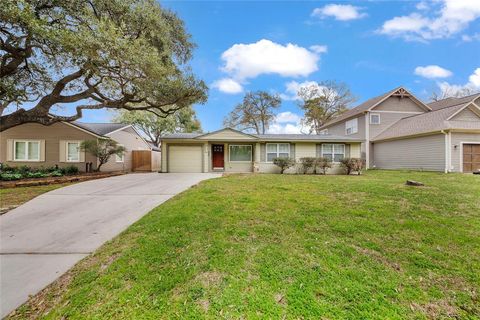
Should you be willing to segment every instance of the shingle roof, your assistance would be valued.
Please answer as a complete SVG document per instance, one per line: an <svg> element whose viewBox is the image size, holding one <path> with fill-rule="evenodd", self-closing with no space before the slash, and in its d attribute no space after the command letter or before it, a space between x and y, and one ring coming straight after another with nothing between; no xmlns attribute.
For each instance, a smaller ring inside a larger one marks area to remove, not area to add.
<svg viewBox="0 0 480 320"><path fill-rule="evenodd" d="M307 140L310 141L327 141L331 140L348 141L360 141L361 139L352 138L350 137L340 136L325 134L320 135L298 134L250 134L250 135L259 139L260 140L273 140L280 141L278 140L291 141L303 141ZM177 133L173 134L165 135L162 139L193 139L206 134L200 133Z"/></svg>
<svg viewBox="0 0 480 320"><path fill-rule="evenodd" d="M399 89L400 88L396 88L388 92L378 96L367 100L359 105L351 109L350 109L334 119L328 122L323 126L321 127L326 127L338 122L340 122L344 120L369 110L370 108L378 103Z"/></svg>
<svg viewBox="0 0 480 320"><path fill-rule="evenodd" d="M432 102L427 104L433 110L437 110L457 105L468 103L479 98L480 98L480 93L476 93L471 95L459 98L451 97L437 101Z"/></svg>
<svg viewBox="0 0 480 320"><path fill-rule="evenodd" d="M450 117L469 104L465 103L456 105L450 107L446 107L433 111L404 118L398 121L371 140L376 141L390 139L407 136L444 130L451 129L480 129L480 121L476 122L472 121L447 121Z"/></svg>
<svg viewBox="0 0 480 320"><path fill-rule="evenodd" d="M105 135L114 131L125 127L129 125L128 124L120 123L87 123L75 121L76 122L72 122L72 124L83 129L91 132L101 136Z"/></svg>

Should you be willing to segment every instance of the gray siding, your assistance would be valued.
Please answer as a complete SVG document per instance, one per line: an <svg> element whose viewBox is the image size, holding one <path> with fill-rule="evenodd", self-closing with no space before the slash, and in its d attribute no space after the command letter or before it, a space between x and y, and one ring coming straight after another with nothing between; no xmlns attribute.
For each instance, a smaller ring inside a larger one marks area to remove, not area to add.
<svg viewBox="0 0 480 320"><path fill-rule="evenodd" d="M409 169L435 171L445 171L445 135L441 134L425 136L398 140L380 142L374 143L374 163L375 167L383 169Z"/></svg>
<svg viewBox="0 0 480 320"><path fill-rule="evenodd" d="M480 121L480 117L471 110L469 109L471 108L467 108L463 110L450 120L459 121Z"/></svg>
<svg viewBox="0 0 480 320"><path fill-rule="evenodd" d="M378 135L385 130L388 130L388 128L401 119L407 117L412 116L418 113L412 113L382 112L378 112L372 111L371 114L380 114L380 124L370 124L369 127L370 139L374 138Z"/></svg>
<svg viewBox="0 0 480 320"><path fill-rule="evenodd" d="M461 147L461 143L470 143L468 142L476 143L480 143L480 133L451 133L451 170L454 172L462 172L463 162L462 164L461 154L463 149Z"/></svg>
<svg viewBox="0 0 480 320"><path fill-rule="evenodd" d="M356 134L348 135L348 136L345 134L346 122L350 120L356 118L354 117L333 125L332 126L327 128L328 130L328 134L335 135L351 137L352 138L365 139L366 134L365 131L365 117L364 115L360 115L357 117L358 121L358 131Z"/></svg>
<svg viewBox="0 0 480 320"><path fill-rule="evenodd" d="M424 112L426 111L411 99L407 97L402 98L398 97L390 97L374 108L372 112L376 110L392 111L417 112Z"/></svg>

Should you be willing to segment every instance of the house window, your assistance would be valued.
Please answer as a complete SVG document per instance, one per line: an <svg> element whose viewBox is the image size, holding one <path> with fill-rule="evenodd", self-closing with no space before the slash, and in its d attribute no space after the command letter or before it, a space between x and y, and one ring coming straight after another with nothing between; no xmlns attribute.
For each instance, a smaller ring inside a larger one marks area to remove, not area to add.
<svg viewBox="0 0 480 320"><path fill-rule="evenodd" d="M67 149L66 147L67 154L66 156L67 162L79 162L80 160L80 143L78 142L67 142Z"/></svg>
<svg viewBox="0 0 480 320"><path fill-rule="evenodd" d="M380 124L380 114L370 114L370 124Z"/></svg>
<svg viewBox="0 0 480 320"><path fill-rule="evenodd" d="M232 162L251 162L252 160L252 146L250 145L230 145L229 148L229 161Z"/></svg>
<svg viewBox="0 0 480 320"><path fill-rule="evenodd" d="M358 132L358 119L356 118L351 120L350 120L346 122L346 135L349 135L354 134Z"/></svg>
<svg viewBox="0 0 480 320"><path fill-rule="evenodd" d="M289 158L290 156L290 144L288 143L268 143L266 146L267 162L273 162L274 157L275 158Z"/></svg>
<svg viewBox="0 0 480 320"><path fill-rule="evenodd" d="M122 154L118 154L114 155L116 156L116 162L119 163L123 163L124 161L124 152L120 153ZM118 146L122 146L123 148L123 145L122 144L118 144Z"/></svg>
<svg viewBox="0 0 480 320"><path fill-rule="evenodd" d="M322 144L322 157L329 159L334 162L339 162L344 159L345 155L345 145L343 144Z"/></svg>
<svg viewBox="0 0 480 320"><path fill-rule="evenodd" d="M40 141L19 140L15 140L14 143L14 161L40 161Z"/></svg>

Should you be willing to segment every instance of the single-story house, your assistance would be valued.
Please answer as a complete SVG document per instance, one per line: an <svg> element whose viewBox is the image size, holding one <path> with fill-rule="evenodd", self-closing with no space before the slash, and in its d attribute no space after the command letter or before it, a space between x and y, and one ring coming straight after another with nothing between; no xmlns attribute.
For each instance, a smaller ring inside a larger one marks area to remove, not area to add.
<svg viewBox="0 0 480 320"><path fill-rule="evenodd" d="M279 172L279 168L273 164L273 159L277 157L288 157L297 160L304 157L327 157L333 160L334 166L328 173L339 173L339 160L345 157L361 157L360 146L363 139L330 135L286 134L249 134L229 128L225 128L214 132L206 133L180 133L164 136L161 141L162 149L162 172L250 172L273 173ZM298 169L294 167L286 172L293 172Z"/></svg>
<svg viewBox="0 0 480 320"><path fill-rule="evenodd" d="M94 171L98 165L98 161L96 157L80 149L80 145L82 141L106 138L110 138L114 140L120 145L124 146L126 150L122 156L113 156L101 167L101 171L130 171L132 167L132 152L136 150L153 150L150 146L136 130L132 125L118 123L102 123L58 122L49 126L33 123L27 123L6 130L0 133L0 162L12 166L49 167L56 166L63 167L73 165L78 167L80 171L85 171L89 164Z"/></svg>

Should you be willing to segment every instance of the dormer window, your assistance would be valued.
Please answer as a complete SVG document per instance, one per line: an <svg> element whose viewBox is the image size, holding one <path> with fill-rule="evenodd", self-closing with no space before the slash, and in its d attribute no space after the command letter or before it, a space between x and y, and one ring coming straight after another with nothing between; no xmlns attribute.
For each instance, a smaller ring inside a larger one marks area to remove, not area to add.
<svg viewBox="0 0 480 320"><path fill-rule="evenodd" d="M373 114L370 114L370 124L375 125L380 124L380 114L376 113L378 114L371 113Z"/></svg>

